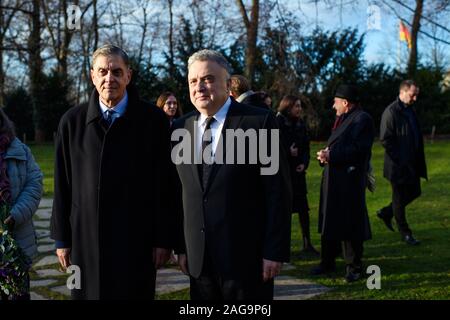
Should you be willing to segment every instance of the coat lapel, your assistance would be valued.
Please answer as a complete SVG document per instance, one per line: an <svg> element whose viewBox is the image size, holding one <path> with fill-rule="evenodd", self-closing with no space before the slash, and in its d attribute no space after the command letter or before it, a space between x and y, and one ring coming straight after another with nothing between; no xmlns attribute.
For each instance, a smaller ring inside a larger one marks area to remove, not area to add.
<svg viewBox="0 0 450 320"><path fill-rule="evenodd" d="M354 110L344 121L332 134L329 138L327 143L328 147L332 145L339 137L341 135L342 135L352 122L353 119L359 114L360 110Z"/></svg>
<svg viewBox="0 0 450 320"><path fill-rule="evenodd" d="M199 176L198 168L198 164L195 163L195 155L196 135L196 130L198 115L198 113L186 119L186 123L185 127L188 131L190 135L191 139L191 164L189 165L195 182L197 186L201 189L203 189L202 188Z"/></svg>
<svg viewBox="0 0 450 320"><path fill-rule="evenodd" d="M208 181L207 186L205 192L208 191L217 173L223 166L225 164L227 152L231 152L232 142L234 141L227 141L226 136L226 130L229 129L235 130L239 128L242 119L242 115L239 111L240 106L232 100L232 102L229 109L219 138L218 147L216 151L216 157L222 157L224 163L214 163L212 171ZM219 146L224 146L222 152L218 151Z"/></svg>

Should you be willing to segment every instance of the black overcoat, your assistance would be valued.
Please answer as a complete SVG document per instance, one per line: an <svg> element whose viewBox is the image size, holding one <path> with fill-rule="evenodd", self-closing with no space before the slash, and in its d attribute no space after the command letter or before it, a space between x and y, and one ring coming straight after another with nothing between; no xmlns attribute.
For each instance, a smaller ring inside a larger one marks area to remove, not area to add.
<svg viewBox="0 0 450 320"><path fill-rule="evenodd" d="M263 258L275 261L288 261L290 254L291 188L287 162L282 143L278 142L278 151L279 157L279 169L274 175L261 175L260 169L264 166L259 159L256 164L215 163L205 191L201 186L197 164L181 163L176 166L182 186L182 193L184 213L184 237L190 275L197 278L202 270L204 254L207 249L217 273L222 279L241 279L262 281L262 264ZM274 114L270 111L241 104L232 100L224 125L222 133L229 129L256 130L262 129L279 130ZM182 140L188 139L193 150L194 130L199 113L194 111L177 120L172 128L186 133ZM234 144L223 135L224 158L233 150L236 158L237 144ZM174 149L178 144L174 141ZM247 140L246 151L249 146Z"/></svg>
<svg viewBox="0 0 450 320"><path fill-rule="evenodd" d="M413 129L405 113L406 111L397 97L397 100L387 107L383 113L380 126L380 141L385 149L384 162L384 177L393 183L398 184L408 184L421 177L427 179L427 171L425 159L423 139L419 123L413 109L412 110L416 119L417 130L419 131L419 139L417 147L415 145Z"/></svg>
<svg viewBox="0 0 450 320"><path fill-rule="evenodd" d="M360 109L354 109L332 134L327 143L330 150L330 160L324 167L322 178L319 212L319 231L324 239L337 241L352 240L363 241L372 238L366 204L365 192L367 184L367 174L374 137L374 128L373 121L370 115Z"/></svg>
<svg viewBox="0 0 450 320"><path fill-rule="evenodd" d="M290 121L287 117L280 113L277 113L277 119L280 127L282 140L286 151L290 169L293 193L293 205L292 207L293 213L298 212L308 212L309 209L307 201L307 196L306 171L309 165L310 159L310 141L307 132L306 126L303 120L300 119L294 122ZM298 149L297 157L291 155L290 148L293 143ZM296 169L302 163L305 167L303 172L297 172Z"/></svg>
<svg viewBox="0 0 450 320"><path fill-rule="evenodd" d="M155 272L152 260L152 247L172 248L171 224L173 220L168 208L170 157L169 123L162 110L140 100L135 90L130 85L127 89L128 95L128 104L124 115L116 119L108 130L103 124L98 92L94 90L88 102L68 110L60 120L56 141L54 200L51 224L51 235L53 239L71 244L71 263L81 268L81 290L71 290L74 299L153 299Z"/></svg>

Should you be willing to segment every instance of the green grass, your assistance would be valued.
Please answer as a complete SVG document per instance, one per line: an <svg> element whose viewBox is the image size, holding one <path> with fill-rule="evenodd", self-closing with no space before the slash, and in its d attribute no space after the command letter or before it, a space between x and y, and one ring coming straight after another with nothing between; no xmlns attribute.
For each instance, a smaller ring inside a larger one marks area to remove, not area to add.
<svg viewBox="0 0 450 320"><path fill-rule="evenodd" d="M450 232L450 142L440 141L425 144L429 181L422 181L422 196L407 207L407 217L414 234L422 243L417 247L409 247L400 240L399 232L390 232L376 216L376 211L390 202L391 192L390 184L383 177L383 150L379 142L374 145L372 162L377 181L377 188L374 194L367 192L367 202L373 235L373 239L365 243L364 260L365 265L378 265L381 269L381 290L371 290L367 289L365 280L349 285L343 279L345 265L342 260L338 259L337 272L330 277L309 277L309 269L318 263L318 259L301 259L298 254L301 236L297 215L293 216L292 225L293 264L298 268L289 274L299 277L309 279L334 289L328 293L323 295L318 299L450 299L450 250L449 246ZM321 170L315 161L312 161L307 178L311 211L311 226L314 244L320 248L320 235L316 232ZM313 142L311 154L312 157L324 144Z"/></svg>
<svg viewBox="0 0 450 320"><path fill-rule="evenodd" d="M54 182L53 178L54 174L53 169L54 171L54 145L49 143L50 144L29 144L29 145L36 160L40 167L43 172L44 178L44 197L53 197Z"/></svg>
<svg viewBox="0 0 450 320"><path fill-rule="evenodd" d="M344 266L342 259L337 262L338 271L330 277L309 277L309 269L319 262L317 258L300 257L298 253L301 245L301 235L297 214L292 217L292 263L297 269L285 273L304 279L308 279L332 288L330 292L318 297L318 299L450 299L450 230L450 141L439 141L433 143L427 142L425 147L429 178L428 182L422 182L422 196L407 207L407 217L414 234L422 243L417 247L409 247L401 241L398 232L390 232L376 217L375 212L390 202L391 193L390 184L382 177L383 150L379 142L374 145L372 162L377 180L377 188L374 194L367 193L367 203L372 227L373 239L365 243L364 261L366 265L377 265L382 269L381 290L368 290L365 281L349 284L343 280ZM307 177L309 192L308 196L311 209L311 227L313 242L318 249L320 246L320 236L317 232L317 216L321 170L316 161L312 160ZM32 150L44 174L44 182L45 196L53 196L53 145L32 145ZM178 292L162 295L157 299L188 299L188 290L183 290ZM311 158L322 147L324 143L313 143L311 147Z"/></svg>

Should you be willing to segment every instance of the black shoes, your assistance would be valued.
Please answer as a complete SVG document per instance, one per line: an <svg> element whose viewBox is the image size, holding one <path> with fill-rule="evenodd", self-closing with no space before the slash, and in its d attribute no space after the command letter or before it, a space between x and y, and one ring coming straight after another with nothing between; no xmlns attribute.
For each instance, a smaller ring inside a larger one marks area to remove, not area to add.
<svg viewBox="0 0 450 320"><path fill-rule="evenodd" d="M323 264L319 264L319 265L311 269L310 274L314 276L318 275L322 275L332 273L336 271L336 269L335 265L333 266L324 266Z"/></svg>
<svg viewBox="0 0 450 320"><path fill-rule="evenodd" d="M384 214L384 208L378 211L377 212L377 217L381 219L384 223L388 229L394 232L396 232L395 231L392 224L392 216L388 217L388 216Z"/></svg>
<svg viewBox="0 0 450 320"><path fill-rule="evenodd" d="M411 235L407 235L403 237L403 239L406 243L407 244L412 246L416 246L420 244L420 243L421 242L416 239Z"/></svg>
<svg viewBox="0 0 450 320"><path fill-rule="evenodd" d="M345 280L349 283L357 281L362 278L362 269L360 268L347 267L346 275L345 276Z"/></svg>

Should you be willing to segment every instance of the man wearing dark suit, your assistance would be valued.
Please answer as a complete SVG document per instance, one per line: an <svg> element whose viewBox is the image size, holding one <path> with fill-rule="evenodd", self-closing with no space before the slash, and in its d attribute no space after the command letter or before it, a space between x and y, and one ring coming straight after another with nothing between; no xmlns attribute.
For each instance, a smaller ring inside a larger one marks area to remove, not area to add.
<svg viewBox="0 0 450 320"><path fill-rule="evenodd" d="M230 93L233 98L238 102L248 105L265 109L270 109L263 99L261 95L251 90L251 87L248 79L241 75L231 75L231 82Z"/></svg>
<svg viewBox="0 0 450 320"><path fill-rule="evenodd" d="M326 148L317 153L317 158L324 167L321 187L319 213L319 231L321 235L321 263L310 272L314 275L325 274L335 270L335 259L342 249L346 266L346 281L351 282L358 280L362 273L363 242L371 238L371 233L365 195L371 150L374 138L374 127L372 117L358 106L357 87L350 85L340 85L336 91L334 102L337 117Z"/></svg>
<svg viewBox="0 0 450 320"><path fill-rule="evenodd" d="M172 159L176 148L187 141L193 155L203 154L199 162L177 163L177 170L181 182L184 218L184 246L186 254L179 254L179 262L182 269L191 278L191 298L195 300L220 300L273 299L273 278L279 274L283 262L288 261L290 252L290 214L291 192L287 161L279 140L276 119L270 111L239 104L229 96L230 78L228 61L219 53L211 50L201 50L191 56L188 62L188 79L191 101L197 109L174 122L172 139L177 132L184 133L183 140L173 146ZM271 156L279 160L278 168L269 174L262 174L268 163L260 160L253 162L248 160L255 155L250 148L261 144L268 141ZM227 135L239 131L248 133L266 129L269 137L275 132L276 138L266 139L260 135L252 145L247 139L239 148L234 137ZM236 158L242 151L246 157L244 163L237 163Z"/></svg>
<svg viewBox="0 0 450 320"><path fill-rule="evenodd" d="M106 45L93 52L91 76L95 87L88 102L68 110L61 119L56 140L55 179L55 194L51 222L51 237L56 240L57 255L64 270L72 264L79 267L81 284L72 290L72 298L77 299L154 299L156 269L167 261L172 246L172 229L168 195L171 189L167 177L171 173L169 127L167 118L162 110L139 99L138 93L130 83L131 75L128 56L121 48L111 45Z"/></svg>
<svg viewBox="0 0 450 320"><path fill-rule="evenodd" d="M394 216L403 240L410 245L418 245L419 241L414 238L407 222L406 217L406 206L421 195L420 177L427 179L427 170L425 160L423 138L418 120L412 105L417 99L419 92L418 86L411 80L405 80L400 85L400 93L398 98L392 104L387 107L383 113L380 128L380 141L385 149L384 168L384 177L390 181L392 188L392 202L387 206L377 212L377 216L382 219L388 228L393 231L392 222Z"/></svg>

